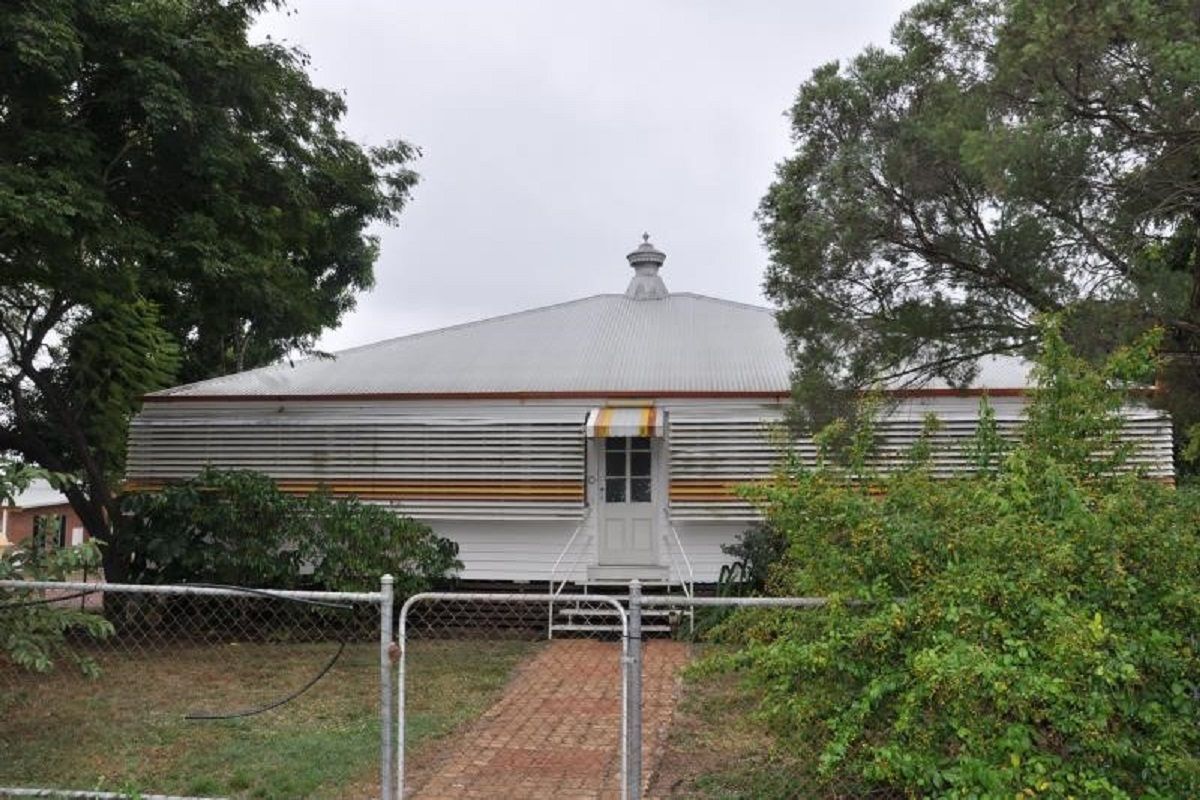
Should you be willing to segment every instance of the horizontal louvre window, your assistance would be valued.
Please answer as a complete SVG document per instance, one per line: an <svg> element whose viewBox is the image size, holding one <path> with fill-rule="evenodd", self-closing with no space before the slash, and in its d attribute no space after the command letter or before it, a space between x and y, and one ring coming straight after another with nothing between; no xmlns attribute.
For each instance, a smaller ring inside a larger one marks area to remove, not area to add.
<svg viewBox="0 0 1200 800"><path fill-rule="evenodd" d="M779 422L750 418L695 419L670 420L671 481L670 490L671 512L673 518L697 520L752 520L757 517L753 507L739 499L733 491L738 484L769 478L778 460L785 434ZM1174 478L1172 436L1169 420L1156 412L1132 407L1126 411L1125 437L1136 445L1130 460L1153 478ZM948 476L972 467L967 453L978 422L972 417L941 418L941 428L931 436L934 475ZM873 467L885 470L903 463L913 445L919 440L924 424L923 417L909 416L881 420L878 426L878 440ZM996 419L1000 435L1009 440L1017 438L1022 421L1018 415ZM793 449L807 467L815 465L816 449L810 440L794 442Z"/></svg>
<svg viewBox="0 0 1200 800"><path fill-rule="evenodd" d="M132 486L150 487L193 476L206 467L258 470L275 478L286 491L305 492L322 486L336 494L352 495L391 506L422 519L577 519L583 507L583 425L580 421L407 418L399 416L364 417L331 412L324 416L294 415L242 419L139 415L130 427L127 475Z"/></svg>

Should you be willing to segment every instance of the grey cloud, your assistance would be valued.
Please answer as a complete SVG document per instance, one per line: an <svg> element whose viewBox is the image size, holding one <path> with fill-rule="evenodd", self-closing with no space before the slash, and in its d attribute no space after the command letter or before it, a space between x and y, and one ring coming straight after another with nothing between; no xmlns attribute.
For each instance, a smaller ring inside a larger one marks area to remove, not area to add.
<svg viewBox="0 0 1200 800"><path fill-rule="evenodd" d="M382 229L376 289L360 298L358 309L320 344L328 350L596 293L622 291L630 274L624 259L644 228L669 256L662 274L670 288L763 304L760 287L765 260L752 214L789 142L785 113L799 85L816 66L884 42L904 3L897 0L848 0L844 2L416 2L295 0L290 14L274 13L260 20L255 34L288 41L309 51L316 82L345 92L350 109L345 128L357 139L375 144L399 136L422 147L422 182L398 229Z"/></svg>

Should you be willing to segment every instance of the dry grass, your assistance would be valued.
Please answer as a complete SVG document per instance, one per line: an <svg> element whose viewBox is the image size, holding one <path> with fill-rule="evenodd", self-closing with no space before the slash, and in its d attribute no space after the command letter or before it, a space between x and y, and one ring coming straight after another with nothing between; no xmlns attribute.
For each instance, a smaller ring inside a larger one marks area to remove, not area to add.
<svg viewBox="0 0 1200 800"><path fill-rule="evenodd" d="M685 679L667 742L646 794L647 798L709 798L761 800L815 797L802 765L779 752L772 737L754 715L759 696L742 686L737 675L704 675L688 674Z"/></svg>
<svg viewBox="0 0 1200 800"><path fill-rule="evenodd" d="M0 785L44 786L262 798L369 797L377 791L379 732L378 648L367 644L349 646L331 672L301 699L265 714L237 720L205 721L183 719L188 712L238 710L262 704L302 686L327 662L337 644L182 644L129 653L97 655L102 677L91 681L66 668L44 676L30 676L0 663ZM538 646L520 642L487 643L455 641L413 643L410 647L410 705L408 735L415 754L483 711L502 689L516 664Z"/></svg>

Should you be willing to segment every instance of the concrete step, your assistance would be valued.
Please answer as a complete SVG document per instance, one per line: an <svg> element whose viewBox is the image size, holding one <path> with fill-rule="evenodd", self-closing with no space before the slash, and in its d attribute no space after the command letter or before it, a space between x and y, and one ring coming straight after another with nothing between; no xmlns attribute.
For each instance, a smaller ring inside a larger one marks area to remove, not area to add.
<svg viewBox="0 0 1200 800"><path fill-rule="evenodd" d="M563 616L586 616L609 617L620 615L617 609L609 607L587 608L564 607L556 609L557 614ZM646 608L641 611L643 619L651 617L667 617L676 612L670 609Z"/></svg>
<svg viewBox="0 0 1200 800"><path fill-rule="evenodd" d="M556 623L552 629L554 633L565 632L610 632L621 633L623 629L621 625L601 624L560 624ZM667 625L642 625L642 633L671 633L671 627Z"/></svg>
<svg viewBox="0 0 1200 800"><path fill-rule="evenodd" d="M587 567L588 583L608 583L612 585L622 585L627 586L631 580L637 579L644 584L652 582L665 583L669 580L669 573L666 567L650 564L652 565L591 565Z"/></svg>
<svg viewBox="0 0 1200 800"><path fill-rule="evenodd" d="M621 598L628 596L629 588L629 581L601 579L591 579L570 585L563 591L569 593L577 593L600 594ZM642 595L666 595L683 594L682 586L678 582L665 580L659 581L642 581Z"/></svg>

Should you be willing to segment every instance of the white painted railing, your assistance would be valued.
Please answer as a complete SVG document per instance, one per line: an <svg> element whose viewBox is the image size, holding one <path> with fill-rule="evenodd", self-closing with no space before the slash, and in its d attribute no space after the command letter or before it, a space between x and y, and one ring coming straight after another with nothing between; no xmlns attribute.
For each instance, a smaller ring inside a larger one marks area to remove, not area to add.
<svg viewBox="0 0 1200 800"><path fill-rule="evenodd" d="M691 599L695 598L695 583L694 570L676 528L671 520L669 508L663 508L664 522L669 533L662 536L674 571L679 578L682 590L686 598ZM694 612L690 608L688 612L689 622L689 629L694 629ZM682 561L682 565L676 560L675 553L676 549Z"/></svg>
<svg viewBox="0 0 1200 800"><path fill-rule="evenodd" d="M569 582L572 574L579 565L580 559L587 550L586 545L590 543L592 537L587 535L580 537L581 532L585 529L592 510L588 506L581 517L579 523L571 535L552 567L550 575L548 593L551 599L548 603L548 625L547 632L548 638L552 638L554 623L554 599L562 593ZM559 583L557 579L564 560L575 546L577 541L584 546L576 548L574 557L565 570L565 575Z"/></svg>

